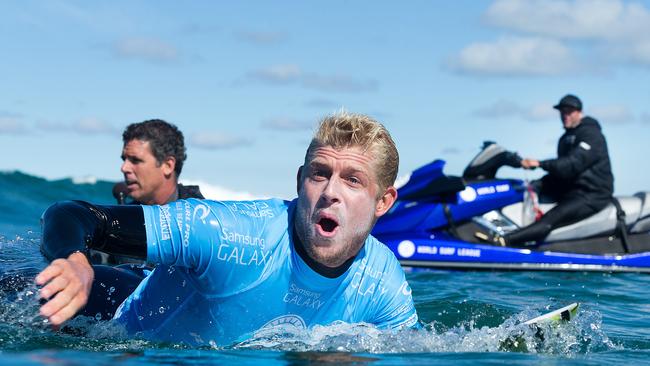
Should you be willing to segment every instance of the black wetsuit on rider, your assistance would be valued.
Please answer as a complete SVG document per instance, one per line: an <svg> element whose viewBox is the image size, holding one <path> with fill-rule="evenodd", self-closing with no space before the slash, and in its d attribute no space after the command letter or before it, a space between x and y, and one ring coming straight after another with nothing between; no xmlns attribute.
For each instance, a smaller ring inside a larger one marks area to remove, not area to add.
<svg viewBox="0 0 650 366"><path fill-rule="evenodd" d="M558 158L541 161L539 166L549 173L541 179L533 182L533 187L542 200L549 199L558 204L542 216L540 220L528 226L508 234L503 237L507 245L542 241L553 229L574 223L595 214L604 208L612 201L613 189L613 178L606 140L597 121L591 117L584 117L575 128L566 129L558 144Z"/></svg>

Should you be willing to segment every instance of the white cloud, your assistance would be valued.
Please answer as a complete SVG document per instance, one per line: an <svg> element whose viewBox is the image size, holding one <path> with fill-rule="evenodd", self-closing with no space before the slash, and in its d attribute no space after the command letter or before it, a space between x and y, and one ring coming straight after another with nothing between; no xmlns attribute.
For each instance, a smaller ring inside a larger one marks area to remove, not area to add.
<svg viewBox="0 0 650 366"><path fill-rule="evenodd" d="M25 125L19 121L19 118L10 116L0 116L0 134L13 135L17 135L29 133Z"/></svg>
<svg viewBox="0 0 650 366"><path fill-rule="evenodd" d="M594 55L593 45L588 43L574 44L584 48L592 61L622 61L650 67L650 10L644 4L637 2L624 2L620 0L497 0L488 9L482 17L486 23L503 29L535 36L576 41L584 40L595 41L600 54Z"/></svg>
<svg viewBox="0 0 650 366"><path fill-rule="evenodd" d="M95 117L86 117L71 123L65 123L42 120L36 123L36 127L41 130L53 132L72 132L80 134L90 134L101 135L99 134L113 135L117 136L118 131L115 127L100 119Z"/></svg>
<svg viewBox="0 0 650 366"><path fill-rule="evenodd" d="M604 106L596 106L590 109L585 111L587 115L591 115L602 123L624 123L633 121L634 117L628 108L622 105L608 105Z"/></svg>
<svg viewBox="0 0 650 366"><path fill-rule="evenodd" d="M557 118L557 111L552 108L552 104L546 103L541 103L530 106L522 106L512 101L502 99L490 105L480 108L473 112L473 115L481 118L492 119L497 119L516 118L528 121L542 121Z"/></svg>
<svg viewBox="0 0 650 366"><path fill-rule="evenodd" d="M254 71L248 74L248 78L271 84L298 84L306 88L330 92L359 92L374 91L378 89L378 84L376 80L366 80L356 79L349 76L341 74L333 75L322 75L315 73L307 73L302 71L300 67L294 64L283 64L273 66L263 69Z"/></svg>
<svg viewBox="0 0 650 366"><path fill-rule="evenodd" d="M336 102L332 100L328 99L320 98L316 98L308 100L303 104L308 107L321 108L333 108L340 107L340 105Z"/></svg>
<svg viewBox="0 0 650 366"><path fill-rule="evenodd" d="M506 118L519 115L522 113L522 107L511 101L505 100L500 100L490 105L480 108L476 110L473 114L478 117L492 119Z"/></svg>
<svg viewBox="0 0 650 366"><path fill-rule="evenodd" d="M625 40L650 38L650 11L642 4L634 2L628 3L618 0L578 0L574 1L556 0L497 0L488 9L484 15L484 20L489 24L511 30L538 35L570 39Z"/></svg>
<svg viewBox="0 0 650 366"><path fill-rule="evenodd" d="M530 121L539 121L546 120L559 119L559 115L558 111L552 108L553 103L538 103L526 109L524 114L524 118Z"/></svg>
<svg viewBox="0 0 650 366"><path fill-rule="evenodd" d="M285 64L281 65L276 65L250 73L249 76L255 79L265 82L276 84L284 84L297 81L303 75L300 67L294 64Z"/></svg>
<svg viewBox="0 0 650 366"><path fill-rule="evenodd" d="M273 130L294 131L310 130L314 128L314 122L293 119L293 118L284 117L282 118L277 118L269 120L262 122L262 127Z"/></svg>
<svg viewBox="0 0 650 366"><path fill-rule="evenodd" d="M71 127L75 131L79 133L90 134L115 134L117 129L113 126L100 119L93 117L86 117L73 123Z"/></svg>
<svg viewBox="0 0 650 366"><path fill-rule="evenodd" d="M451 67L459 72L480 75L520 76L559 75L577 69L577 62L569 49L559 42L555 40L543 38L503 37L494 42L473 43L461 50L460 54L450 61Z"/></svg>
<svg viewBox="0 0 650 366"><path fill-rule="evenodd" d="M205 149L212 150L219 150L235 148L250 145L252 144L252 140L241 137L230 136L228 135L216 132L202 132L191 135L190 139L190 143L194 146Z"/></svg>
<svg viewBox="0 0 650 366"><path fill-rule="evenodd" d="M132 38L126 38L116 42L113 49L115 54L120 57L127 58L138 59L151 62L160 63L167 63L177 61L179 57L177 49L172 45L159 39L139 37L134 37Z"/></svg>
<svg viewBox="0 0 650 366"><path fill-rule="evenodd" d="M378 88L378 82L375 80L359 80L346 75L335 75L325 76L312 73L305 76L302 81L303 85L308 88L324 91L349 92L359 92L376 91Z"/></svg>
<svg viewBox="0 0 650 366"><path fill-rule="evenodd" d="M56 132L60 132L69 131L71 128L71 126L62 123L43 120L41 120L36 123L36 127L41 130L48 131Z"/></svg>

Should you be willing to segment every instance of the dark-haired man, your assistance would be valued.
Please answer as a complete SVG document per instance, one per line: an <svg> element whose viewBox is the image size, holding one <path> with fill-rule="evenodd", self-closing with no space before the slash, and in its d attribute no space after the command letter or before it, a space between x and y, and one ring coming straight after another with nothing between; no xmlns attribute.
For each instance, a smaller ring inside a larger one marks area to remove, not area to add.
<svg viewBox="0 0 650 366"><path fill-rule="evenodd" d="M505 245L538 242L544 239L553 229L573 223L595 214L612 201L613 189L613 178L607 144L598 121L591 117L582 115L583 104L578 97L570 94L563 97L558 104L553 107L559 111L565 131L558 143L558 158L540 161L528 158L521 161L522 167L528 169L540 167L549 173L540 180L533 182L536 191L543 197L547 197L558 203L538 221L526 227L496 239Z"/></svg>
<svg viewBox="0 0 650 366"><path fill-rule="evenodd" d="M174 125L159 119L154 119L128 125L123 133L123 140L124 144L121 157L123 161L121 168L125 182L116 184L113 190L114 195L119 203L124 203L124 195L130 196L135 204L165 204L179 199L192 198L204 198L197 186L184 186L178 183L178 178L181 172L186 156L183 133Z"/></svg>
<svg viewBox="0 0 650 366"><path fill-rule="evenodd" d="M187 156L182 132L174 125L158 118L128 125L125 129L122 136L124 145L121 156L123 163L120 169L124 176L124 181L114 184L113 193L119 204L127 203L126 196L130 196L132 200L129 204L163 205L180 199L195 198L204 198L200 191L198 186L185 186L177 182ZM90 255L93 264L140 264L141 262L132 259L91 250ZM121 282L126 282L124 278L140 279L144 277L143 268L135 268L131 266L122 266L121 270L113 275L123 277ZM90 298L89 302L101 301L106 295L95 290L94 297ZM114 270L99 266L94 270L104 272ZM106 309L105 316L112 315L113 309ZM130 281L135 285L138 281ZM129 287L126 291L133 290Z"/></svg>

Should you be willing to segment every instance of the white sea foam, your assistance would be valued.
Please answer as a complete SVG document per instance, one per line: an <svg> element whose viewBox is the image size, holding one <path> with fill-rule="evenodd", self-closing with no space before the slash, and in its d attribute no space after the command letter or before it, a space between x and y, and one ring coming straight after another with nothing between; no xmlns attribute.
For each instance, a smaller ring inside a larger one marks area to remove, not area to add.
<svg viewBox="0 0 650 366"><path fill-rule="evenodd" d="M435 322L430 324L421 329L380 330L371 325L363 323L352 324L338 323L327 326L315 326L308 330L295 328L290 330L285 326L267 329L263 332L259 332L251 339L234 346L237 349L260 349L301 352L309 351L326 352L381 353L399 354L404 353L449 352L496 352L509 351L550 354L569 356L618 348L600 329L601 321L599 312L586 312L571 322L560 324L547 324L540 326L539 331L521 323L531 315L522 313L509 318L501 325L494 327L476 327L472 320L443 331L437 331Z"/></svg>
<svg viewBox="0 0 650 366"><path fill-rule="evenodd" d="M97 177L90 175L85 175L87 176L77 177L72 177L71 179L74 184L96 184L98 180Z"/></svg>

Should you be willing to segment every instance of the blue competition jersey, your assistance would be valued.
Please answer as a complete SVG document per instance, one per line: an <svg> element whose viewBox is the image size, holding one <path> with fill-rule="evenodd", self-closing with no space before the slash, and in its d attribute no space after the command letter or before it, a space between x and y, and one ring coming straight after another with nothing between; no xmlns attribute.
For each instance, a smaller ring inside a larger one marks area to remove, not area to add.
<svg viewBox="0 0 650 366"><path fill-rule="evenodd" d="M398 262L390 250L373 237L369 238L349 269L338 278L327 278L313 271L294 250L292 237L294 201L272 200L224 202L191 199L160 206L143 206L146 228L148 261L159 265L123 303L114 317L125 325L129 332L141 332L148 338L199 345L210 344L227 345L248 339L262 328L289 324L304 328L341 321L350 323L365 322L384 328L416 325L417 317L409 286Z"/></svg>

